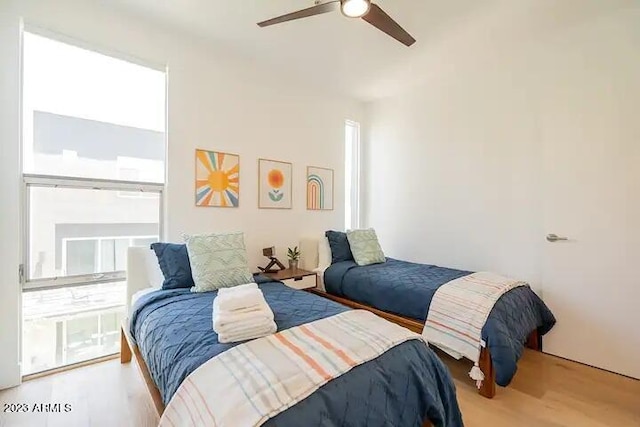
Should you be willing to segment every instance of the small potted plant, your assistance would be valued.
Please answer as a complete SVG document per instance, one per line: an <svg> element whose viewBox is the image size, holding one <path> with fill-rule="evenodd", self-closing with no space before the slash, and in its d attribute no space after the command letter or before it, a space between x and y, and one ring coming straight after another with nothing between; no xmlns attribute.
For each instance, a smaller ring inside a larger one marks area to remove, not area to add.
<svg viewBox="0 0 640 427"><path fill-rule="evenodd" d="M295 248L288 248L287 254L289 265L289 269L293 270L297 270L300 256L301 255L299 250L297 246L293 247Z"/></svg>

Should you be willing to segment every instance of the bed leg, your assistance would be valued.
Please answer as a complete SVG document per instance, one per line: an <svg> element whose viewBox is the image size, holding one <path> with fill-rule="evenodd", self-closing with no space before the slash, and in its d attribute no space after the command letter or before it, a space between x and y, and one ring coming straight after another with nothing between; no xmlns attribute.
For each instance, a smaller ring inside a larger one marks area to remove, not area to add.
<svg viewBox="0 0 640 427"><path fill-rule="evenodd" d="M491 360L490 354L488 348L482 348L480 355L479 366L484 374L485 378L479 390L479 394L484 397L489 398L493 398L496 392L495 373Z"/></svg>
<svg viewBox="0 0 640 427"><path fill-rule="evenodd" d="M526 346L526 348L532 349L537 351L541 351L541 342L539 334L537 329L536 329L530 333L527 339Z"/></svg>
<svg viewBox="0 0 640 427"><path fill-rule="evenodd" d="M120 359L121 363L128 363L131 361L132 357L132 352L130 347L125 333L123 328L121 326L121 342Z"/></svg>

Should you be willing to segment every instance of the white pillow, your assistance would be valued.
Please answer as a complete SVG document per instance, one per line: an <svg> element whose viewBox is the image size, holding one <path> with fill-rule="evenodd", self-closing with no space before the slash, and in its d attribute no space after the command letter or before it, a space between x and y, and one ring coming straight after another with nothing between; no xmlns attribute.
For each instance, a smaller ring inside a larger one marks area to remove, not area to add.
<svg viewBox="0 0 640 427"><path fill-rule="evenodd" d="M328 240L326 236L322 236L319 240L318 247L319 256L319 260L318 267L322 269L326 269L331 265L332 257L331 249Z"/></svg>

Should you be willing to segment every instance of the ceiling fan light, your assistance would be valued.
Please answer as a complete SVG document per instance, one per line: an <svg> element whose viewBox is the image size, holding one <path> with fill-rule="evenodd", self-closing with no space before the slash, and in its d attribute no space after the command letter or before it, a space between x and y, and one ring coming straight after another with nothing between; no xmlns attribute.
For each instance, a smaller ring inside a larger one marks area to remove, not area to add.
<svg viewBox="0 0 640 427"><path fill-rule="evenodd" d="M368 13L371 5L370 0L341 0L341 10L344 15L351 18L360 18Z"/></svg>

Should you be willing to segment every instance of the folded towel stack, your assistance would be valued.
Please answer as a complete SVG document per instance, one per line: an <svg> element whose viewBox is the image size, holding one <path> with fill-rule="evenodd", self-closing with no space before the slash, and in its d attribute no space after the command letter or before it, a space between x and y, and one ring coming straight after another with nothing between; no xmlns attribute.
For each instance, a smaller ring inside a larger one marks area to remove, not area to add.
<svg viewBox="0 0 640 427"><path fill-rule="evenodd" d="M266 302L262 292L254 283L228 288L223 288L219 290L213 304L213 328L218 335L219 343L225 343L249 340L265 336L276 332L277 327L274 321L274 314Z"/></svg>

